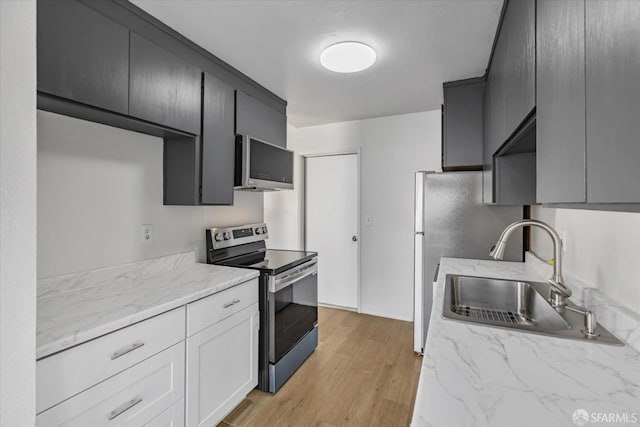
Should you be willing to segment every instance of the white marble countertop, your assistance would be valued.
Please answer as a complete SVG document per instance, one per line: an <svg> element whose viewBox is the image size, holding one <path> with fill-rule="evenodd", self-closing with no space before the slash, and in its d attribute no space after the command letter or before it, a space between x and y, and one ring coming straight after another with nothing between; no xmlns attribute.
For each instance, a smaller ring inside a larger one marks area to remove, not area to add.
<svg viewBox="0 0 640 427"><path fill-rule="evenodd" d="M247 281L258 276L258 271L195 263L195 254L191 252L146 261L38 281L36 359L41 358L183 305Z"/></svg>
<svg viewBox="0 0 640 427"><path fill-rule="evenodd" d="M611 346L518 332L443 319L442 312L445 275L454 274L543 281L547 279L539 269L527 263L519 263L442 258L412 422L412 426L492 426L575 426L573 419L574 412L581 409L587 412L590 422L620 416L618 423L625 419L636 424L640 423L640 353L631 346Z"/></svg>

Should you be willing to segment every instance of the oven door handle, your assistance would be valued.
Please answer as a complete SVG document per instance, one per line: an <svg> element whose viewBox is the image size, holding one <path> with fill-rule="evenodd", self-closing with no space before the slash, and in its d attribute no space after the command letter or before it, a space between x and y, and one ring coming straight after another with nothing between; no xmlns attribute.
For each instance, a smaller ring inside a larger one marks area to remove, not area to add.
<svg viewBox="0 0 640 427"><path fill-rule="evenodd" d="M292 273L282 274L271 277L269 283L269 293L275 293L299 281L308 276L317 274L317 258L310 261L297 267Z"/></svg>

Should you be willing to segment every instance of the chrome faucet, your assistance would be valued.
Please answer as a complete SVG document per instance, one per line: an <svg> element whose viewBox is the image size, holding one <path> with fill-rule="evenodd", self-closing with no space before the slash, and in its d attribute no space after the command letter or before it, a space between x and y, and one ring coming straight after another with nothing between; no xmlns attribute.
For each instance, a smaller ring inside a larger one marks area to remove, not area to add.
<svg viewBox="0 0 640 427"><path fill-rule="evenodd" d="M545 230L552 240L554 247L554 271L552 276L548 281L552 287L549 297L551 304L555 307L562 307L566 306L566 299L572 295L571 290L564 285L564 280L562 274L562 243L559 235L551 226L541 221L530 219L524 219L513 223L507 226L500 236L495 245L491 248L490 255L494 259L499 260L503 259L506 245L510 236L516 229L526 226L535 226Z"/></svg>

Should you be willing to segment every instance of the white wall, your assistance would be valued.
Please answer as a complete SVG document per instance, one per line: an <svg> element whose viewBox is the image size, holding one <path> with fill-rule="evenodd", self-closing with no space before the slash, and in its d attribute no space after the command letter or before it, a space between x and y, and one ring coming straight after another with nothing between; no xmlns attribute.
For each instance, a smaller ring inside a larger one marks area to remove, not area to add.
<svg viewBox="0 0 640 427"><path fill-rule="evenodd" d="M36 1L0 1L0 350L0 426L33 426L35 419L35 372L36 242Z"/></svg>
<svg viewBox="0 0 640 427"><path fill-rule="evenodd" d="M235 206L163 206L163 143L159 138L50 113L38 110L38 277L42 278L156 257L196 249L199 262L205 262L205 228L213 226L235 225L263 221L263 198L261 193L235 192ZM153 242L142 242L141 235L141 224L153 224Z"/></svg>
<svg viewBox="0 0 640 427"><path fill-rule="evenodd" d="M270 227L269 247L294 248L303 248L303 225L301 221L303 209L303 178L300 166L300 154L327 153L360 149L361 215L361 312L412 321L413 299L413 238L414 172L418 170L439 170L441 146L441 115L440 110L301 128L288 127L288 148L295 150L297 154L295 191L265 194L265 219ZM363 225L366 214L374 217L374 225L368 228Z"/></svg>
<svg viewBox="0 0 640 427"><path fill-rule="evenodd" d="M269 229L269 238L266 243L269 248L284 249L304 249L304 225L302 219L303 206L304 182L301 166L302 160L298 151L294 158L294 190L265 193L264 204L264 217ZM298 129L288 124L287 129L287 148L297 152L298 134Z"/></svg>
<svg viewBox="0 0 640 427"><path fill-rule="evenodd" d="M547 208L536 206L532 208L532 217L549 223L561 234L566 233L564 260L563 268L567 275L573 275L584 283L597 288L613 300L640 314L640 264L639 260L640 224L640 213L631 213ZM553 258L553 248L549 238L542 231L535 231L533 235L533 251L546 258Z"/></svg>

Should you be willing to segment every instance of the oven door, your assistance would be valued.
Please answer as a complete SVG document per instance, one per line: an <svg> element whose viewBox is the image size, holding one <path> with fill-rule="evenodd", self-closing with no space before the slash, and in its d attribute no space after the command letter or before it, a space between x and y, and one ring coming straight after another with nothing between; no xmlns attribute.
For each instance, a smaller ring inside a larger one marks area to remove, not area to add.
<svg viewBox="0 0 640 427"><path fill-rule="evenodd" d="M315 258L310 261L275 276L269 277L269 300L268 304L269 316L269 360L271 364L275 364L309 332L317 325L317 259Z"/></svg>

